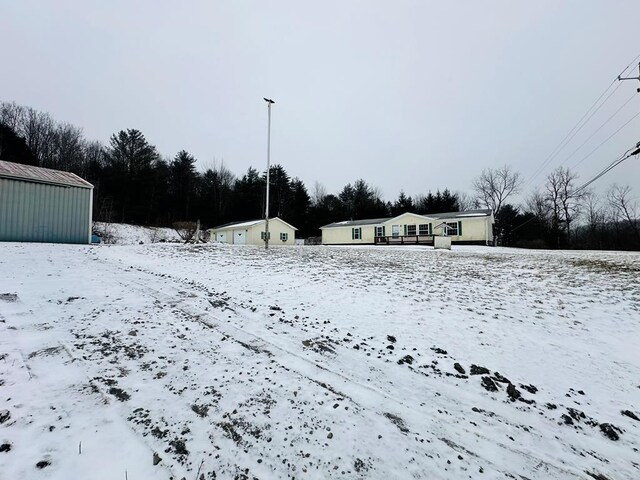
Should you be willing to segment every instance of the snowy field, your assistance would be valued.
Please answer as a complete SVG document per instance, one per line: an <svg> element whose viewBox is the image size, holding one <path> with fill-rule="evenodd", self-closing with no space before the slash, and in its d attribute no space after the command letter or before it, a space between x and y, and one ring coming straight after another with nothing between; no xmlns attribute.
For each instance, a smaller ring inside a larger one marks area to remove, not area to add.
<svg viewBox="0 0 640 480"><path fill-rule="evenodd" d="M640 253L529 251L479 247L460 247L441 252L425 247L279 247L267 251L254 247L168 244L76 246L8 243L0 245L0 479L326 479L639 479L640 471Z"/></svg>

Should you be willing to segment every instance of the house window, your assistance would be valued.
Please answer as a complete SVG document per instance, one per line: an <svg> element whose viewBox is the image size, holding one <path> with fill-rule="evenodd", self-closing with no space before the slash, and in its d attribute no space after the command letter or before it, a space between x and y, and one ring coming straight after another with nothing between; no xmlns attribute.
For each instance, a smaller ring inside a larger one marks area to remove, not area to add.
<svg viewBox="0 0 640 480"><path fill-rule="evenodd" d="M410 236L415 236L416 234L416 225L407 225L407 235Z"/></svg>
<svg viewBox="0 0 640 480"><path fill-rule="evenodd" d="M429 235L429 224L420 224L419 227L419 235Z"/></svg>
<svg viewBox="0 0 640 480"><path fill-rule="evenodd" d="M375 227L375 233L376 237L384 237L385 235L385 227L383 226L379 226Z"/></svg>
<svg viewBox="0 0 640 480"><path fill-rule="evenodd" d="M447 222L446 224L448 228L447 231L447 235L450 236L456 236L459 234L458 231L458 222Z"/></svg>
<svg viewBox="0 0 640 480"><path fill-rule="evenodd" d="M264 241L265 240L266 232L262 231L264 232L261 232L261 239ZM268 237L270 240L270 236L271 232L269 232Z"/></svg>
<svg viewBox="0 0 640 480"><path fill-rule="evenodd" d="M288 239L288 233L283 233L285 232L281 233L280 234L280 240L284 242L286 242Z"/></svg>
<svg viewBox="0 0 640 480"><path fill-rule="evenodd" d="M361 229L360 227L356 228L352 228L352 239L357 240L361 239L362 238L362 234Z"/></svg>

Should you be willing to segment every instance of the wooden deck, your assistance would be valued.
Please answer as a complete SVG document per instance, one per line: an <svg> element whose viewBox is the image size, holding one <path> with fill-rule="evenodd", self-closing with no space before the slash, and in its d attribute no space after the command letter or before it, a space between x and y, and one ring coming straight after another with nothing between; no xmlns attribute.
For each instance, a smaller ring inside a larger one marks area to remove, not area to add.
<svg viewBox="0 0 640 480"><path fill-rule="evenodd" d="M434 235L409 235L403 236L397 235L399 236L387 236L375 237L374 242L377 245L416 245L414 244L433 245L434 243Z"/></svg>

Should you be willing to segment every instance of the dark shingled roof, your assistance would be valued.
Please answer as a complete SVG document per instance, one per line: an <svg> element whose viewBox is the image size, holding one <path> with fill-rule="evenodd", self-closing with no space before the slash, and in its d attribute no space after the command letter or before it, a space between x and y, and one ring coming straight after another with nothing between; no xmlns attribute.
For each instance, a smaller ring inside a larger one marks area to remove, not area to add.
<svg viewBox="0 0 640 480"><path fill-rule="evenodd" d="M246 226L252 226L264 221L263 219L259 219L255 220L250 220L231 222L217 226L213 227L212 230L226 228L239 225Z"/></svg>
<svg viewBox="0 0 640 480"><path fill-rule="evenodd" d="M6 178L24 181L40 183L61 186L68 186L86 188L93 188L93 185L73 173L38 167L14 163L0 160L0 178Z"/></svg>
<svg viewBox="0 0 640 480"><path fill-rule="evenodd" d="M250 227L256 225L260 223L264 223L266 221L263 219L258 219L256 220L247 220L227 223L211 228L211 230L226 229L237 227ZM274 217L269 220L278 220L284 223L289 226L295 230L299 230L297 228L291 225L278 217Z"/></svg>
<svg viewBox="0 0 640 480"><path fill-rule="evenodd" d="M355 226L368 225L384 223L394 217L389 217L385 218L356 220L336 222L326 225L320 228L340 227Z"/></svg>
<svg viewBox="0 0 640 480"><path fill-rule="evenodd" d="M456 212L451 212L432 214L424 215L426 216L438 219L460 218L464 218L469 217L469 218L485 216L489 216L493 213L491 209L479 209L475 210Z"/></svg>

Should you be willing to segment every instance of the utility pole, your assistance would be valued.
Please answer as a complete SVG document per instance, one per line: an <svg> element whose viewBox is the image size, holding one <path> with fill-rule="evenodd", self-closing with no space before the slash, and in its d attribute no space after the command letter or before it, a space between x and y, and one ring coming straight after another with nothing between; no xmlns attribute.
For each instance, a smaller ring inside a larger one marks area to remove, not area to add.
<svg viewBox="0 0 640 480"><path fill-rule="evenodd" d="M636 80L640 81L640 64L638 65L639 73L638 77L621 77L619 74L618 79L619 81L624 80ZM640 88L637 88L637 92L639 92L640 94Z"/></svg>
<svg viewBox="0 0 640 480"><path fill-rule="evenodd" d="M270 177L270 142L271 120L271 106L275 103L273 100L266 98L263 99L267 102L268 108L268 131L267 154L267 160L266 183L266 191L265 224L265 249L268 249L269 239L269 199Z"/></svg>

